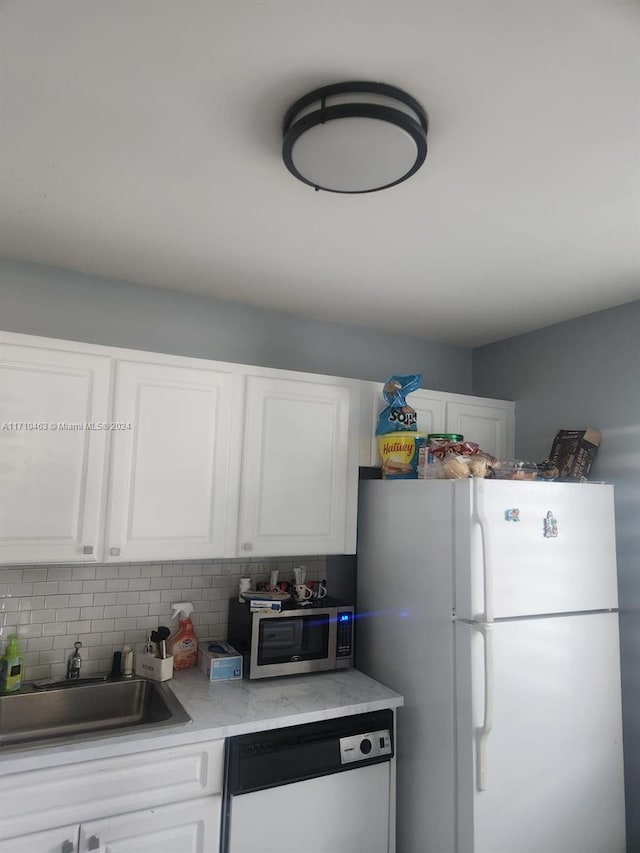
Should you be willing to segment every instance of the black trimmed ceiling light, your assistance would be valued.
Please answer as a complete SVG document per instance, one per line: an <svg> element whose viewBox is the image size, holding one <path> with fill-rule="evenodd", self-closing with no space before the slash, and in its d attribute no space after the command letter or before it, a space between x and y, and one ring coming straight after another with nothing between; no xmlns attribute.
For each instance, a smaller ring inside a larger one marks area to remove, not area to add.
<svg viewBox="0 0 640 853"><path fill-rule="evenodd" d="M285 114L283 125L283 159L289 171L297 178L318 190L342 193L366 193L388 188L406 180L422 166L426 158L428 121L426 112L414 98L402 90L387 84L362 81L352 81L318 88L296 101Z"/></svg>

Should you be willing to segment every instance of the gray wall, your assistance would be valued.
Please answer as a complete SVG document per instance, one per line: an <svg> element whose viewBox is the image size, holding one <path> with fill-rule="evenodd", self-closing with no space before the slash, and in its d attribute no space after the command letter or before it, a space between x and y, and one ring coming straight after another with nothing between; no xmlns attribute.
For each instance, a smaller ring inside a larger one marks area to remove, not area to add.
<svg viewBox="0 0 640 853"><path fill-rule="evenodd" d="M262 310L229 302L122 283L36 265L0 260L0 330L256 365L381 381L394 373L423 373L422 387L470 394L472 375L472 349L344 325L302 319L289 313Z"/></svg>
<svg viewBox="0 0 640 853"><path fill-rule="evenodd" d="M640 300L614 309L597 313L474 350L474 394L516 400L516 450L518 457L538 461L548 455L557 429L593 427L602 431L602 440L590 478L615 483L619 587L626 786L627 796L628 852L640 852L640 655Z"/></svg>

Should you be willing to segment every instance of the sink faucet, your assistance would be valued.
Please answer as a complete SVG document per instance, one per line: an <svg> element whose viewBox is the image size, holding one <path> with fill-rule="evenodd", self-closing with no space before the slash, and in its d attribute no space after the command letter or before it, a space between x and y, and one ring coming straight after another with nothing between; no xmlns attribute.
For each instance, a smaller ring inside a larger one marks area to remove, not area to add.
<svg viewBox="0 0 640 853"><path fill-rule="evenodd" d="M82 662L82 659L79 650L82 646L82 642L78 641L74 643L74 650L69 656L67 664L67 679L73 680L74 679L79 679Z"/></svg>

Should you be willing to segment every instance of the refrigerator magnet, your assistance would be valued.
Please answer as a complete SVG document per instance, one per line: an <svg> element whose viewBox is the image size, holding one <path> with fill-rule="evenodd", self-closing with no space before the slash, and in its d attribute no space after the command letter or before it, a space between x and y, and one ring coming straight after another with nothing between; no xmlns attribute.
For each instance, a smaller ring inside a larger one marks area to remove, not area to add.
<svg viewBox="0 0 640 853"><path fill-rule="evenodd" d="M508 521L516 522L520 521L519 512L520 514L519 508L513 508L505 511L505 520Z"/></svg>
<svg viewBox="0 0 640 853"><path fill-rule="evenodd" d="M548 511L543 521L544 537L547 538L556 538L558 535L558 531L557 520L551 511Z"/></svg>

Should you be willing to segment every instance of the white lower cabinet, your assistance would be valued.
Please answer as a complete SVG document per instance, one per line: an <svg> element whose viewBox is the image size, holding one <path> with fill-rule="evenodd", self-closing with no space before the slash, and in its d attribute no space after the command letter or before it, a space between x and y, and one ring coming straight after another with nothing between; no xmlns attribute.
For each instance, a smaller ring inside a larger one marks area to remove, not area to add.
<svg viewBox="0 0 640 853"><path fill-rule="evenodd" d="M224 740L93 760L4 775L0 774L0 850L5 853L166 853L218 853L223 782Z"/></svg>
<svg viewBox="0 0 640 853"><path fill-rule="evenodd" d="M219 845L221 804L221 795L120 815L110 818L4 840L0 844L3 853L177 853L216 853Z"/></svg>
<svg viewBox="0 0 640 853"><path fill-rule="evenodd" d="M55 829L2 840L0 842L1 853L78 853L79 824L68 826Z"/></svg>
<svg viewBox="0 0 640 853"><path fill-rule="evenodd" d="M112 818L89 822L81 825L78 853L177 853L217 853L219 847L221 804L221 795L193 801L161 806Z"/></svg>

